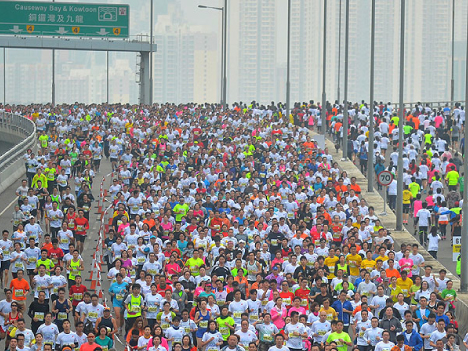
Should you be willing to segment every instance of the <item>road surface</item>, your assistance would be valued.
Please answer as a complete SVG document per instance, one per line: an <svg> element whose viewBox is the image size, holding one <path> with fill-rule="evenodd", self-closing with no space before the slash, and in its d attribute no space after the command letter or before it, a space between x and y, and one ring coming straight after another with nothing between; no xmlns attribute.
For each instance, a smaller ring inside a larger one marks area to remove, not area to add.
<svg viewBox="0 0 468 351"><path fill-rule="evenodd" d="M111 163L103 158L100 171L95 177L92 192L96 200L93 204L93 208L90 213L90 229L84 245L84 249L82 257L85 265L85 269L82 273L83 279L89 279L93 261L92 258L97 242L99 226L97 211L97 200L99 196L100 183L103 176L111 172ZM8 229L12 234L12 226L11 219L14 206L17 202L15 191L21 184L21 177L10 187L0 194L0 230ZM107 268L104 264L102 267L103 289L104 294L109 288L109 284L106 277L107 273ZM24 314L26 321L26 327L30 329L31 321L26 312ZM116 347L118 351L122 351L124 349L123 345L116 343ZM33 299L29 294L26 306L29 306ZM91 281L84 281L84 283L89 290ZM72 315L68 316L72 322L72 330L75 330ZM3 291L0 291L0 299L4 299L5 295ZM43 224L43 230L46 230Z"/></svg>

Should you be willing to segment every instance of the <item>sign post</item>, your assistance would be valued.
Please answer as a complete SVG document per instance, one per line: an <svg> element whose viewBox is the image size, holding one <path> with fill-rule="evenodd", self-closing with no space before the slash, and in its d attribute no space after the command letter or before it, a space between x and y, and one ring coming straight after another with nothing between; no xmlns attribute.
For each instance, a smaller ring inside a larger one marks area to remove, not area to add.
<svg viewBox="0 0 468 351"><path fill-rule="evenodd" d="M20 35L82 37L93 37L128 38L129 34L129 5L121 4L103 4L73 3L26 1L0 1L0 12L2 16L0 20L0 34Z"/></svg>
<svg viewBox="0 0 468 351"><path fill-rule="evenodd" d="M454 236L453 239L453 258L452 256L453 262L456 262L461 252L461 236Z"/></svg>
<svg viewBox="0 0 468 351"><path fill-rule="evenodd" d="M392 183L393 179L393 174L389 171L383 171L378 174L377 180L379 184L385 187L387 187ZM385 189L384 194L384 211L379 215L385 216L387 215L386 211L387 193L387 189Z"/></svg>

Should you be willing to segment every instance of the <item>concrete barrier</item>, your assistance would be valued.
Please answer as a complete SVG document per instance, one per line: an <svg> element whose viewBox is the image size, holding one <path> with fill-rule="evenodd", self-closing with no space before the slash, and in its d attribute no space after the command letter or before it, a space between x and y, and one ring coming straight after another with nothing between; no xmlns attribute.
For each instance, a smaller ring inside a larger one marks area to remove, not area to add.
<svg viewBox="0 0 468 351"><path fill-rule="evenodd" d="M463 337L468 329L468 294L463 294L458 291L460 287L460 282L459 277L453 274L444 266L430 255L414 236L405 229L402 231L395 231L396 221L396 217L392 210L391 211L387 205L386 216L379 215L384 212L384 200L376 189L372 192L367 192L368 186L367 179L353 162L348 159L342 161L342 150L336 151L334 143L328 139L325 139L325 144L333 158L333 161L338 163L340 169L346 171L349 178L356 177L358 183L361 188L361 197L370 205L374 207L375 213L379 218L383 226L391 231L391 235L395 242L395 248L399 248L402 243L411 244L418 243L420 248L419 251L424 258L427 265L431 265L435 274L441 269L447 270L447 278L451 279L454 283L454 287L457 291L458 302L456 304L456 319L459 325L459 334ZM311 132L313 138L317 133Z"/></svg>
<svg viewBox="0 0 468 351"><path fill-rule="evenodd" d="M3 112L0 115L0 137L6 142L16 145L0 156L0 193L9 187L19 178L25 174L25 169L23 157L27 150L32 148L35 153L37 148L36 129L35 123L25 117L11 113Z"/></svg>

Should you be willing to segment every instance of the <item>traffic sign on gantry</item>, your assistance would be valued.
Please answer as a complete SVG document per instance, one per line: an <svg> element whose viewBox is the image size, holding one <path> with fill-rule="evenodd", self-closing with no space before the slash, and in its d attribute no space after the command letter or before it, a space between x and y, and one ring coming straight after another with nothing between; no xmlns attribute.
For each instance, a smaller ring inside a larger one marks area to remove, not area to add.
<svg viewBox="0 0 468 351"><path fill-rule="evenodd" d="M129 38L129 5L121 4L103 4L47 2L13 1L0 1L0 34L34 35L49 36L59 36Z"/></svg>

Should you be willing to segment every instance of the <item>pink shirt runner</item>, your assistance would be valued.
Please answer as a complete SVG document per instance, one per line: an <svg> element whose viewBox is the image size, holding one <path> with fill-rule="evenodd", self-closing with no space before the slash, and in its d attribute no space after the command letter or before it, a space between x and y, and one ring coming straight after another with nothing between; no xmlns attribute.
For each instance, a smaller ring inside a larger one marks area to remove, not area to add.
<svg viewBox="0 0 468 351"><path fill-rule="evenodd" d="M403 271L403 270L407 272L408 273L408 277L411 278L412 276L412 268L414 264L412 259L408 258L409 259L403 258L399 260L400 270Z"/></svg>

